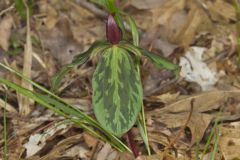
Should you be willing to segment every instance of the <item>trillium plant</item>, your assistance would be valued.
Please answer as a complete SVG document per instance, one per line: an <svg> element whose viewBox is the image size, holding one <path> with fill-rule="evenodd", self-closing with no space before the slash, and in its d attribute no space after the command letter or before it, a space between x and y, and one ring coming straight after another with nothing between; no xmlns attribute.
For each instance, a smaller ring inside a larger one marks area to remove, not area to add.
<svg viewBox="0 0 240 160"><path fill-rule="evenodd" d="M103 2L109 13L106 24L106 40L98 41L94 42L87 51L76 56L71 63L63 67L61 71L53 77L53 89L56 89L59 85L61 80L66 73L75 66L82 64L93 58L98 58L98 63L92 79L92 83L93 93L92 97L94 114L97 120L104 129L118 137L120 137L130 129L135 124L139 125L140 132L146 135L146 129L144 120L143 99L143 89L140 76L140 71L139 67L141 58L143 56L147 57L158 66L172 71L177 74L179 70L179 66L176 65L151 52L139 47L139 36L137 27L132 17L131 17L126 13L118 9L113 0L107 0ZM128 26L130 26L130 35L127 31L123 21L125 17Z"/></svg>

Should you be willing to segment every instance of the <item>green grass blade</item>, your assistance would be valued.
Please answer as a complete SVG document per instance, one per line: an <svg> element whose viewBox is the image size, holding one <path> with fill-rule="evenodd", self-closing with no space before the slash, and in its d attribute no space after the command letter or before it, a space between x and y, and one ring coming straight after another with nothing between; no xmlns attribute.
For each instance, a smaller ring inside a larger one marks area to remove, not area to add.
<svg viewBox="0 0 240 160"><path fill-rule="evenodd" d="M136 46L139 46L139 35L138 31L137 26L134 20L131 16L128 16L128 21L130 25L131 29L132 36L133 40L133 44Z"/></svg>
<svg viewBox="0 0 240 160"><path fill-rule="evenodd" d="M117 147L117 149L121 151L126 151L131 152L131 150L120 140L115 136L110 133L102 128L102 127L97 121L93 119L89 116L84 113L73 106L70 106L72 105L66 103L66 102L56 95L43 87L39 85L33 81L32 81L28 78L17 71L1 63L0 62L0 66L17 75L33 85L33 86L37 88L48 95L62 103L65 104L73 109L77 112L79 112L78 114L84 117L84 122L88 122L88 124L94 127L100 131L105 135L106 135L107 139L109 139L109 143L115 147L116 145ZM62 114L60 113L59 113L60 115ZM56 111L58 114L57 110ZM62 116L64 116L63 114Z"/></svg>
<svg viewBox="0 0 240 160"><path fill-rule="evenodd" d="M138 28L135 21L128 13L121 11L121 14L125 15L127 17L129 25L130 25L131 32L133 40L133 44L138 47L139 45L139 35Z"/></svg>
<svg viewBox="0 0 240 160"><path fill-rule="evenodd" d="M0 83L2 83L17 91L19 93L32 99L43 106L53 111L59 115L64 117L68 119L80 127L84 129L94 136L103 140L109 143L113 146L120 151L127 151L131 150L127 148L122 142L120 143L119 144L120 140L116 141L116 138L112 137L107 132L106 136L96 131L92 128L87 125L91 125L96 126L87 121L86 117L82 117L82 115L78 112L72 109L68 106L52 98L42 94L31 91L20 86L7 80L0 77ZM105 132L102 130L101 130L101 131Z"/></svg>
<svg viewBox="0 0 240 160"><path fill-rule="evenodd" d="M123 38L125 40L129 39L128 38L127 32L125 27L124 24L123 20L120 14L121 13L115 13L114 17L116 21L122 32Z"/></svg>
<svg viewBox="0 0 240 160"><path fill-rule="evenodd" d="M214 125L211 130L210 135L208 137L207 142L202 153L201 159L199 160L203 160L204 156L209 148L210 145L213 137L216 129L218 125L219 119L218 121L218 117L216 121L215 119Z"/></svg>
<svg viewBox="0 0 240 160"><path fill-rule="evenodd" d="M222 125L218 125L217 130L218 128L218 132L215 136L215 142L213 151L211 155L211 160L215 160L216 158L217 153L220 139L221 132L220 127Z"/></svg>
<svg viewBox="0 0 240 160"><path fill-rule="evenodd" d="M151 153L149 143L148 135L146 127L145 119L144 116L145 118L144 111L144 107L143 107L141 112L137 121L137 123L141 136L143 139L143 141L147 150L149 156L150 154L151 156Z"/></svg>

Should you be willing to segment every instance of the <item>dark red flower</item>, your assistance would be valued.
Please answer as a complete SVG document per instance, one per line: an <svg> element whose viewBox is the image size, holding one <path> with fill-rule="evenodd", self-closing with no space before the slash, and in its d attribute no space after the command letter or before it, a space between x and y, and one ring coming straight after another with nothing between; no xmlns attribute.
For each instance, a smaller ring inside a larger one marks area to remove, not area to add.
<svg viewBox="0 0 240 160"><path fill-rule="evenodd" d="M121 30L117 24L113 16L110 14L108 17L107 21L106 30L106 36L109 41L113 44L118 44L122 39L122 34Z"/></svg>

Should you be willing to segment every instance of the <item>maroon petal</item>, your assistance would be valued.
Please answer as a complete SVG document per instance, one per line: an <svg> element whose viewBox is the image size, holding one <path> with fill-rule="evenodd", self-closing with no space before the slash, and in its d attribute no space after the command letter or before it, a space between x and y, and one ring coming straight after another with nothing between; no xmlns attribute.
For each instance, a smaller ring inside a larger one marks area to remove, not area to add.
<svg viewBox="0 0 240 160"><path fill-rule="evenodd" d="M121 41L122 37L122 33L115 20L113 16L111 15L109 15L107 20L106 31L106 36L109 41L113 44L117 44Z"/></svg>

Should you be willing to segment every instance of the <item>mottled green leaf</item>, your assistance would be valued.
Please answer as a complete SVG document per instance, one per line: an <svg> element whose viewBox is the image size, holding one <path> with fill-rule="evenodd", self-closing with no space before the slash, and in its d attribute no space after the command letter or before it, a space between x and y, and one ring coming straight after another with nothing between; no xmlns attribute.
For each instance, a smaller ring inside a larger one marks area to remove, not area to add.
<svg viewBox="0 0 240 160"><path fill-rule="evenodd" d="M129 130L134 124L140 111L142 103L143 98L143 94L141 82L140 77L129 53L125 50L116 46L114 46L105 51L102 56L94 74L92 83L93 89L93 105L95 114L98 121L102 124L103 128L116 135L120 136Z"/></svg>
<svg viewBox="0 0 240 160"><path fill-rule="evenodd" d="M165 68L165 69L173 71L176 75L178 78L180 69L181 68L177 65L172 63L166 59L155 54L151 52L141 48L139 48L139 49L144 56L146 56L154 62L157 66L161 68Z"/></svg>
<svg viewBox="0 0 240 160"><path fill-rule="evenodd" d="M63 78L74 66L83 64L84 63L91 57L89 56L94 56L98 53L99 53L105 49L109 47L109 43L105 41L95 41L87 51L76 56L74 58L72 62L72 63L66 65L62 67L60 71L53 76L51 80L52 86L52 90L55 91L59 87L60 83Z"/></svg>
<svg viewBox="0 0 240 160"><path fill-rule="evenodd" d="M136 55L142 55L148 57L157 67L161 68L165 68L165 69L173 71L176 75L177 76L179 76L180 67L178 65L174 64L166 59L155 54L149 51L144 49L130 44L125 41L122 41L119 45L120 47L125 49L129 51L130 52L134 53Z"/></svg>

